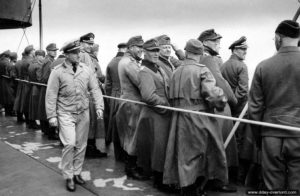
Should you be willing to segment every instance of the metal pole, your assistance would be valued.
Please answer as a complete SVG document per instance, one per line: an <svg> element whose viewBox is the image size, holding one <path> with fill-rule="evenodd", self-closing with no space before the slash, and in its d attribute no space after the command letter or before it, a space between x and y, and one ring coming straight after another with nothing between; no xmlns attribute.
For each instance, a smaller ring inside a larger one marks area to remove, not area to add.
<svg viewBox="0 0 300 196"><path fill-rule="evenodd" d="M42 0L39 0L39 27L40 43L40 50L44 49L43 48L43 32L42 17Z"/></svg>

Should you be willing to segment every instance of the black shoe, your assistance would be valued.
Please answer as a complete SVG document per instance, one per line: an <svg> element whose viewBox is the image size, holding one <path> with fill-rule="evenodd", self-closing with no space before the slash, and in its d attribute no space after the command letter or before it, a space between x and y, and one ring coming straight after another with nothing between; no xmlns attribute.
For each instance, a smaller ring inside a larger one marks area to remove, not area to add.
<svg viewBox="0 0 300 196"><path fill-rule="evenodd" d="M229 185L222 185L218 187L214 187L213 190L216 191L226 193L230 193L237 192L237 188L233 186Z"/></svg>
<svg viewBox="0 0 300 196"><path fill-rule="evenodd" d="M86 150L86 152L85 157L88 158L100 158L107 157L107 153L102 152L95 147L88 146Z"/></svg>
<svg viewBox="0 0 300 196"><path fill-rule="evenodd" d="M84 185L85 184L85 180L82 179L81 175L74 175L74 179L73 177L75 183L80 185Z"/></svg>
<svg viewBox="0 0 300 196"><path fill-rule="evenodd" d="M23 118L19 118L18 116L17 121L17 123L21 123L25 122L25 119Z"/></svg>
<svg viewBox="0 0 300 196"><path fill-rule="evenodd" d="M58 134L50 134L49 136L48 134L48 139L51 140L59 140L59 138Z"/></svg>
<svg viewBox="0 0 300 196"><path fill-rule="evenodd" d="M29 124L28 123L27 128L32 129L40 129L40 126L36 124Z"/></svg>
<svg viewBox="0 0 300 196"><path fill-rule="evenodd" d="M125 170L126 174L128 178L132 178L132 179L144 181L144 180L148 180L149 178L149 176L144 175L139 172L138 172L136 168L128 168L126 169Z"/></svg>
<svg viewBox="0 0 300 196"><path fill-rule="evenodd" d="M72 179L67 179L66 182L66 189L69 191L74 192L76 190L76 186L74 180Z"/></svg>

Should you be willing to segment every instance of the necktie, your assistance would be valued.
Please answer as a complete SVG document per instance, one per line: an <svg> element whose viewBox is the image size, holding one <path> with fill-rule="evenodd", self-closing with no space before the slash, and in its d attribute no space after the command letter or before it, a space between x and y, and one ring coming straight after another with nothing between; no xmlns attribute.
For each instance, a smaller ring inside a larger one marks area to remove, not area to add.
<svg viewBox="0 0 300 196"><path fill-rule="evenodd" d="M72 64L74 73L76 73L77 68L76 64Z"/></svg>

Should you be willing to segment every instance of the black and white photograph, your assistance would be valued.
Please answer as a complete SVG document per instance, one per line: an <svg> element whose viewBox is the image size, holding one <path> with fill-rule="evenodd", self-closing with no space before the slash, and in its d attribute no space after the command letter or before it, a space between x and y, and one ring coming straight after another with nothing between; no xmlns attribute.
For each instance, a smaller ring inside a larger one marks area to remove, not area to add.
<svg viewBox="0 0 300 196"><path fill-rule="evenodd" d="M201 196L300 195L300 0L101 0L0 0L0 196Z"/></svg>

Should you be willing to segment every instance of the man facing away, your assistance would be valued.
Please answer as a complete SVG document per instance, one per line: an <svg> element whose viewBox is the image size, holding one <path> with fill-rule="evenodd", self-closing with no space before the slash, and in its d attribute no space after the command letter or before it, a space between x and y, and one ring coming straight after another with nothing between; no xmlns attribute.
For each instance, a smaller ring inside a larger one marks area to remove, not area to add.
<svg viewBox="0 0 300 196"><path fill-rule="evenodd" d="M118 65L123 56L127 49L127 44L125 43L121 43L116 47L118 47L118 51L115 57L111 60L106 69L105 90L106 95L115 97L119 98L121 94L120 80L119 78L118 69ZM114 150L115 160L118 161L124 161L125 159L125 153L120 144L120 140L117 128L116 120L116 116L119 106L120 102L118 100L110 99L108 100L109 104L109 113L108 128L107 133L109 138L110 136L114 146Z"/></svg>
<svg viewBox="0 0 300 196"><path fill-rule="evenodd" d="M278 52L273 56L259 63L255 71L249 94L249 116L251 120L261 121L278 124L286 125L296 127L300 127L300 104L299 100L300 94L300 51L298 47L300 28L298 23L290 20L284 20L278 26L275 31L275 45ZM262 162L263 178L265 185L268 190L297 190L300 194L300 132L267 127L253 126L253 130L257 140L258 146L262 147Z"/></svg>
<svg viewBox="0 0 300 196"><path fill-rule="evenodd" d="M221 134L217 119L205 116L188 113L178 112L173 112L170 129L165 161L163 182L166 184L179 184L182 189L182 195L186 196L205 195L204 187L208 179L218 179L225 182L228 180L227 171L227 165L225 152ZM199 64L200 58L203 53L203 44L198 40L192 39L187 42L185 49L186 51L186 58L183 65L176 70L170 80L170 92L169 96L170 102L173 107L189 110L214 113L214 109L223 110L227 100L222 89L216 86L216 81L207 67L203 64Z"/></svg>
<svg viewBox="0 0 300 196"><path fill-rule="evenodd" d="M63 176L66 180L66 188L70 191L75 191L76 188L75 183L80 184L84 184L85 182L80 175L82 170L87 143L90 119L89 114L89 97L88 93L90 93L96 108L96 112L99 119L103 117L103 98L92 70L82 63L79 63L80 44L76 41L72 41L64 45L61 50L65 53L66 58L64 62L54 68L50 75L50 76L46 93L46 111L50 126L59 126L59 136L64 146L62 152L62 158L60 164Z"/></svg>

